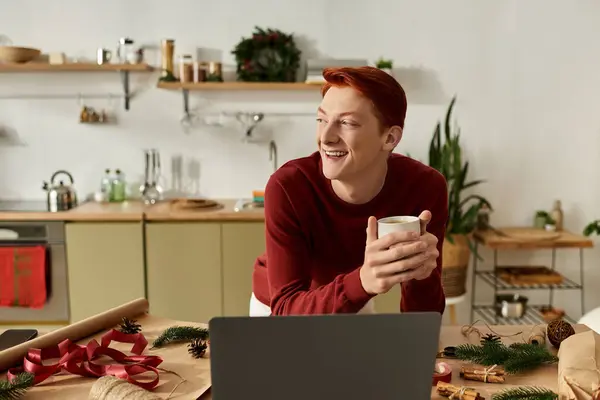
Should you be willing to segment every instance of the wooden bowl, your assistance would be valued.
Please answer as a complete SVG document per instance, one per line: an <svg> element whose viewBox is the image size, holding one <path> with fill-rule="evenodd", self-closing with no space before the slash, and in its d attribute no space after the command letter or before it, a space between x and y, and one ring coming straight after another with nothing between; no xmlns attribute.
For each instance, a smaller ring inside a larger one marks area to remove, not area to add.
<svg viewBox="0 0 600 400"><path fill-rule="evenodd" d="M31 61L39 56L42 52L38 49L12 46L0 46L0 62L9 63L25 63Z"/></svg>

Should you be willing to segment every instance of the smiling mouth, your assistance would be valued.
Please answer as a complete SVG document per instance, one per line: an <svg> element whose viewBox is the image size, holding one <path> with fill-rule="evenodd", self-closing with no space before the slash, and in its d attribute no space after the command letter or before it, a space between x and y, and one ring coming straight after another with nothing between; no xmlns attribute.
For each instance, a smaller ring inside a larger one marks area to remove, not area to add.
<svg viewBox="0 0 600 400"><path fill-rule="evenodd" d="M335 159L339 159L345 157L348 153L349 152L343 151L331 151L323 150L324 154L329 158Z"/></svg>

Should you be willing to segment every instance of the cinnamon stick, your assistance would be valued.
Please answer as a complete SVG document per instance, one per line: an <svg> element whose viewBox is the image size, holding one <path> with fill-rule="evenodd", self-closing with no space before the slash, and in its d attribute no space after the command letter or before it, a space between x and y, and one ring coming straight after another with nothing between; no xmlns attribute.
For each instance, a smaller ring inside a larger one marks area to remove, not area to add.
<svg viewBox="0 0 600 400"><path fill-rule="evenodd" d="M475 389L469 388L465 388L457 386L442 381L438 381L436 388L436 392L440 395L455 400L486 400Z"/></svg>
<svg viewBox="0 0 600 400"><path fill-rule="evenodd" d="M461 367L460 375L463 379L483 382L490 383L505 383L505 372L503 368L498 366L484 367L471 366L467 365Z"/></svg>
<svg viewBox="0 0 600 400"><path fill-rule="evenodd" d="M502 383L506 382L504 376L490 375L487 376L483 374L479 373L472 374L466 373L465 374L461 374L462 379L489 383Z"/></svg>

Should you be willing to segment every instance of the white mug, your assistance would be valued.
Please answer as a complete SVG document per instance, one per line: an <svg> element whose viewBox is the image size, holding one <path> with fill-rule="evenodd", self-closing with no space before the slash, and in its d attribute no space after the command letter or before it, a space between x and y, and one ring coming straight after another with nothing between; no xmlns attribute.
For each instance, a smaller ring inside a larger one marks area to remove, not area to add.
<svg viewBox="0 0 600 400"><path fill-rule="evenodd" d="M392 232L401 231L408 231L417 232L420 236L420 221L418 217L410 216L394 216L383 218L378 220L378 239Z"/></svg>

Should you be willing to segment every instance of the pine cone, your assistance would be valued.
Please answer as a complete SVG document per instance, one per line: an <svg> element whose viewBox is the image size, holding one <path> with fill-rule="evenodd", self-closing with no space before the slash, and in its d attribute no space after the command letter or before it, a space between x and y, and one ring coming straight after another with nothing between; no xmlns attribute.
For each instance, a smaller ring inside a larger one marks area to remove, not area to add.
<svg viewBox="0 0 600 400"><path fill-rule="evenodd" d="M188 351L192 356L193 357L197 359L203 357L206 352L208 346L206 340L205 340L198 338L197 339L193 339L188 346Z"/></svg>
<svg viewBox="0 0 600 400"><path fill-rule="evenodd" d="M500 342L501 341L499 336L495 335L490 333L483 336L483 337L481 340L481 344L488 343L495 343L499 344Z"/></svg>
<svg viewBox="0 0 600 400"><path fill-rule="evenodd" d="M135 334L140 332L141 330L141 325L137 323L136 322L135 320L131 320L125 317L122 318L122 322L120 325L120 331L127 334Z"/></svg>

